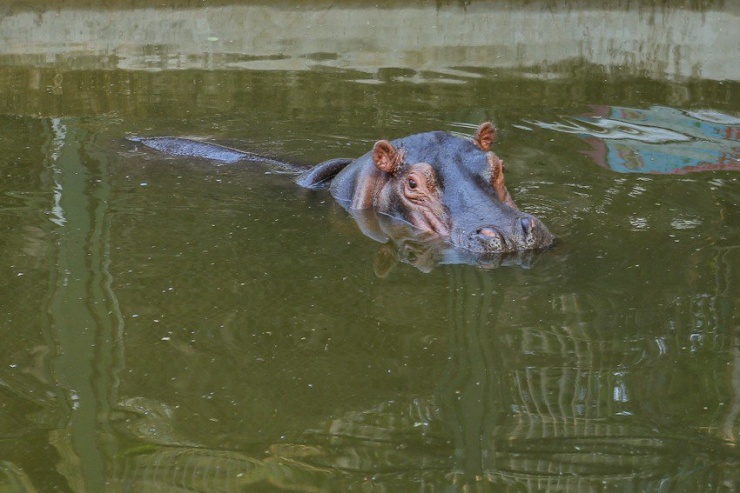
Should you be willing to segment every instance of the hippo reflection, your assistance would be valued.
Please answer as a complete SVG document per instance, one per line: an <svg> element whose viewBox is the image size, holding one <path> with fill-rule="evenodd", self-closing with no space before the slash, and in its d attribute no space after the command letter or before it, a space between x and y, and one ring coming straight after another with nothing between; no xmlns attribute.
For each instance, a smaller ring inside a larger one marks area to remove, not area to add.
<svg viewBox="0 0 740 493"><path fill-rule="evenodd" d="M384 226L378 221L371 227L357 220L365 233L381 241L391 240L398 245L414 245L413 250L424 251L430 266L444 256L450 245L457 251L458 263L481 263L466 257L508 254L543 249L553 245L553 236L539 219L518 209L505 185L503 161L490 150L497 134L493 123L487 122L480 125L471 139L460 138L440 131L422 133L391 141L379 140L370 151L357 159L339 158L326 161L306 171L278 161L225 147L180 138L137 138L129 139L170 154L195 156L226 162L245 160L259 160L281 168L302 172L295 183L309 189L328 189L332 196L346 209L358 217L357 211L371 211L376 217L387 216L395 220L392 227L386 222L382 240L377 234Z"/></svg>

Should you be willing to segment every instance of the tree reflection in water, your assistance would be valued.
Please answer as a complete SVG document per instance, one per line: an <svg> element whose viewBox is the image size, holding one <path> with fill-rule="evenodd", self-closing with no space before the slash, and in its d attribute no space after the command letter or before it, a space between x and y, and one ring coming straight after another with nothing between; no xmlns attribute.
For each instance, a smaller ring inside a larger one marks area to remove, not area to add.
<svg viewBox="0 0 740 493"><path fill-rule="evenodd" d="M121 462L120 481L128 487L141 484L177 486L187 491L232 491L266 486L305 491L343 491L354 488L394 491L423 486L426 491L445 491L452 486L501 491L595 491L607 484L615 490L644 491L695 491L711 484L718 490L733 486L735 470L740 464L736 451L721 436L732 436L732 410L726 415L725 428L700 440L690 434L682 435L670 418L651 407L661 394L671 391L671 371L656 365L650 373L650 355L641 354L633 358L607 335L619 321L587 293L544 294L551 299L552 320L528 321L526 302L543 297L541 293L512 293L493 272L467 266L446 266L449 277L449 364L433 395L385 402L326 421L284 442L273 444L263 460L241 453L199 448L164 447L133 455ZM727 272L719 271L718 278L727 283ZM722 294L715 300L723 306Z"/></svg>

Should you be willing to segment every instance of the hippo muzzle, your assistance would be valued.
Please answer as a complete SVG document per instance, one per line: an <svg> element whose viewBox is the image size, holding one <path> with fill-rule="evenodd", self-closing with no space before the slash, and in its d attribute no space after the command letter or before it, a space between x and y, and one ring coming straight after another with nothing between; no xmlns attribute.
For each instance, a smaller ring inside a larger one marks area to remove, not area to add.
<svg viewBox="0 0 740 493"><path fill-rule="evenodd" d="M444 194L441 198L445 205L451 224L449 241L454 245L476 253L504 253L545 248L552 244L553 238L549 231L539 219L518 209L506 190L501 176L496 184L491 184L491 180L480 180L481 173L471 173L469 168L454 166L444 171L446 187Z"/></svg>
<svg viewBox="0 0 740 493"><path fill-rule="evenodd" d="M533 216L525 214L516 214L512 220L502 224L488 224L470 229L466 228L454 229L450 239L450 243L475 253L504 253L545 248L551 245L554 238L541 221Z"/></svg>

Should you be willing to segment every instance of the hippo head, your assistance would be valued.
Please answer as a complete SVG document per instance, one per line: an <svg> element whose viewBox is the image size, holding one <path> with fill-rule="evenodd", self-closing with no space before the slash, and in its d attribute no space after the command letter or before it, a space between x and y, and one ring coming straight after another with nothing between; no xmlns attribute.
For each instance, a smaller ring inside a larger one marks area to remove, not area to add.
<svg viewBox="0 0 740 493"><path fill-rule="evenodd" d="M496 134L494 126L488 122L479 126L473 138L469 140L438 132L419 134L391 142L383 140L376 143L370 156L374 169L362 179L370 179L372 185L357 183L352 207L360 209L371 205L376 211L407 222L420 230L445 239L455 246L476 253L506 253L546 248L552 245L553 236L539 219L518 209L505 186L503 161L490 150Z"/></svg>

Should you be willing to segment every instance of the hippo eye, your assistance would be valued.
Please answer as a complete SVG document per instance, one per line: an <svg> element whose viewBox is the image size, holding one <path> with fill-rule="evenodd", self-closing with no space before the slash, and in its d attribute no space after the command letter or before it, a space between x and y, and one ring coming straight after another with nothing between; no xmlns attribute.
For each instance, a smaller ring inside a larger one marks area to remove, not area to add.
<svg viewBox="0 0 740 493"><path fill-rule="evenodd" d="M416 180L412 179L414 178L409 178L408 180L408 184L409 188L414 189L416 189L418 185L417 184Z"/></svg>

